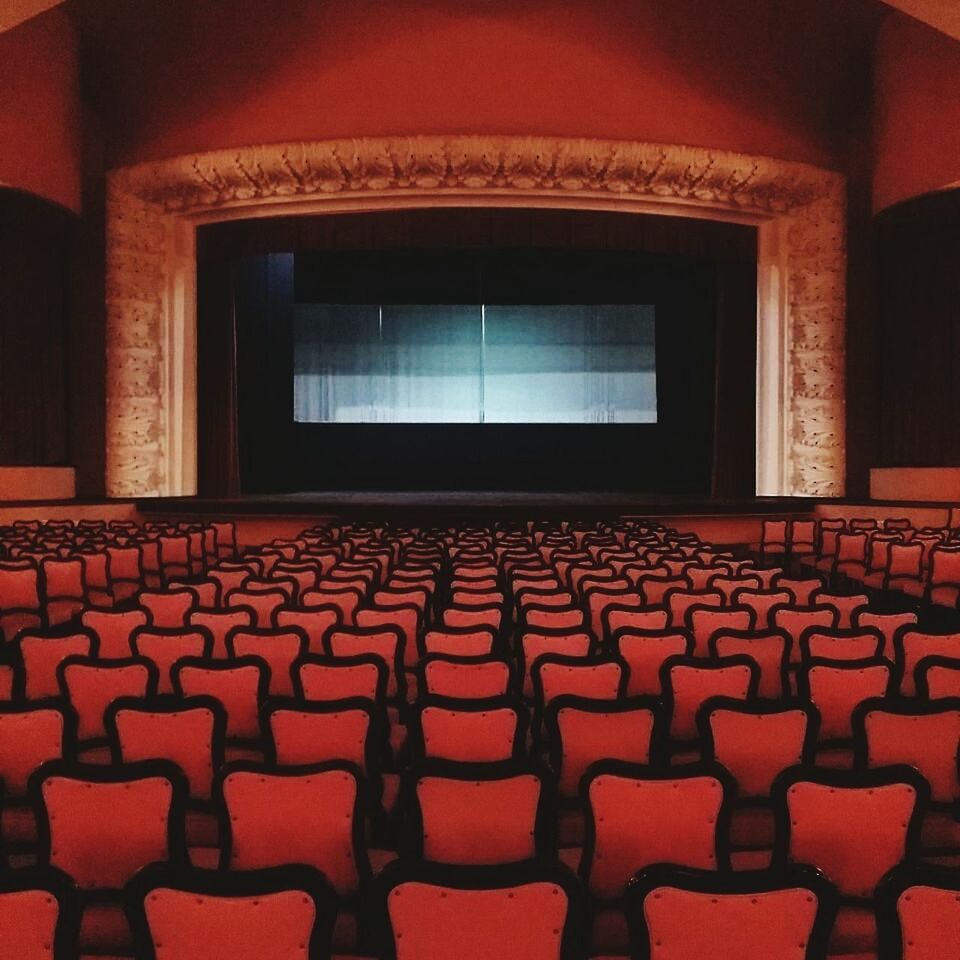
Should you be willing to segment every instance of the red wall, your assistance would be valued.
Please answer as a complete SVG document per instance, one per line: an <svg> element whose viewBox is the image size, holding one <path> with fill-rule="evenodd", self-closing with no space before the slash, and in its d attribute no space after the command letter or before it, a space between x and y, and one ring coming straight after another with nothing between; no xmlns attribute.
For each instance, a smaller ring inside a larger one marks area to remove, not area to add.
<svg viewBox="0 0 960 960"><path fill-rule="evenodd" d="M905 199L960 182L960 43L904 15L893 13L883 22L878 39L875 68L874 132L874 208L879 210Z"/></svg>
<svg viewBox="0 0 960 960"><path fill-rule="evenodd" d="M235 3L125 0L91 29L90 61L95 98L113 135L113 164L243 144L328 137L436 132L579 135L699 144L842 167L851 110L859 109L861 76L866 76L876 8L860 1L837 5L834 0L726 0L718 5L696 0L475 0L457 3L438 0L357 0L323 3L289 0L279 8L266 0L246 0L241 15Z"/></svg>
<svg viewBox="0 0 960 960"><path fill-rule="evenodd" d="M0 35L0 183L36 194L76 211L80 208L80 112L77 43L71 23L63 8L56 8Z"/></svg>

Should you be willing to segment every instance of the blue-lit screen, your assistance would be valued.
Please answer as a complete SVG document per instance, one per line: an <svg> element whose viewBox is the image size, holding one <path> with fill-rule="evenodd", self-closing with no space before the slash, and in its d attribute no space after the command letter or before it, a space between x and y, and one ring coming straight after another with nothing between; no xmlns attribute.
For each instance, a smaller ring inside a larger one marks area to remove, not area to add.
<svg viewBox="0 0 960 960"><path fill-rule="evenodd" d="M390 305L297 304L294 316L294 419L304 423L653 423L657 421L654 305Z"/></svg>

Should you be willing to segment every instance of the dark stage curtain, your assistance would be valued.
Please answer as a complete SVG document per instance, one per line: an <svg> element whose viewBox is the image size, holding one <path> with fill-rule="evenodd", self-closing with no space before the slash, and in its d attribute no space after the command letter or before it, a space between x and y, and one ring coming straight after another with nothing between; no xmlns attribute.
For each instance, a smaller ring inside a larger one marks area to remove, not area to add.
<svg viewBox="0 0 960 960"><path fill-rule="evenodd" d="M960 189L911 200L884 211L877 217L878 291L877 335L880 373L879 392L879 466L960 466L960 304Z"/></svg>
<svg viewBox="0 0 960 960"><path fill-rule="evenodd" d="M49 202L12 190L0 190L0 465L29 466L65 465L69 458L67 357L71 245L77 219L69 212Z"/></svg>
<svg viewBox="0 0 960 960"><path fill-rule="evenodd" d="M642 270L662 286L679 292L658 311L658 386L663 444L653 449L639 470L639 460L610 460L598 445L596 428L585 426L578 455L602 489L654 489L678 493L667 478L700 478L689 491L723 497L753 496L755 475L756 231L746 226L666 217L575 211L444 209L266 219L209 225L198 229L199 311L199 446L201 493L208 496L235 496L243 476L243 493L298 489L340 453L362 461L365 445L406 443L402 456L421 467L440 447L462 460L469 478L470 458L479 458L479 478L489 468L467 432L459 440L444 424L397 438L395 425L326 425L329 447L293 423L292 368L289 315L293 308L293 285L285 274L297 263L297 302L344 302L336 290L363 289L364 302L421 302L396 295L398 277L409 293L431 286L438 302L463 303L464 282L453 270L437 269L437 256L473 248L517 252L512 266L498 274L508 288L523 290L529 273L525 265L542 250L567 254L574 268L554 275L559 288L553 301L529 289L530 300L491 299L487 302L580 303L575 293L592 272L648 254ZM514 434L504 429L499 453L516 467L509 485L538 484L544 468L534 448L509 450ZM373 487L402 488L405 480L419 486L419 478L405 477L400 458L389 475L357 477ZM709 405L706 422L691 423L670 413L694 405L705 388ZM377 251L382 251L391 292L377 290ZM236 346L241 339L259 344L252 352ZM694 328L708 339L693 350ZM301 289L301 274L321 292ZM405 250L410 267L396 268ZM495 438L496 425L486 426L486 437ZM661 347L671 360L661 368ZM300 269L312 261L317 269Z"/></svg>

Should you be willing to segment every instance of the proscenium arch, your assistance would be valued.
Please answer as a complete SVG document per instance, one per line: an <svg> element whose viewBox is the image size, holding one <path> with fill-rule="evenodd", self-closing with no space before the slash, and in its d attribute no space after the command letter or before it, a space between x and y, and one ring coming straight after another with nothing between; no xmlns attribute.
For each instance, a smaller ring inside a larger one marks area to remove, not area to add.
<svg viewBox="0 0 960 960"><path fill-rule="evenodd" d="M443 206L583 209L693 217L752 224L758 228L757 495L841 496L844 484L845 185L841 175L804 164L709 149L625 141L519 137L425 136L406 138L367 138L235 148L117 169L108 175L107 235L107 494L118 498L196 494L196 226L221 220Z"/></svg>

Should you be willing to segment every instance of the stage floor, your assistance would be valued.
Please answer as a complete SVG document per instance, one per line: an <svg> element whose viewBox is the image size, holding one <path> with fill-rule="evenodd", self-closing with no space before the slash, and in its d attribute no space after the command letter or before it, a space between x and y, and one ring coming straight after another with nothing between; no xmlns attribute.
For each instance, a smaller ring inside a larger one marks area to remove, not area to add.
<svg viewBox="0 0 960 960"><path fill-rule="evenodd" d="M719 499L696 496L653 494L624 491L493 491L445 490L393 491L304 491L295 493L246 495L237 498L213 499L193 497L138 500L138 509L144 513L157 513L249 515L344 515L355 516L390 513L499 514L534 516L554 516L559 513L616 515L621 514L652 516L807 514L811 512L815 501L804 498L765 498Z"/></svg>

